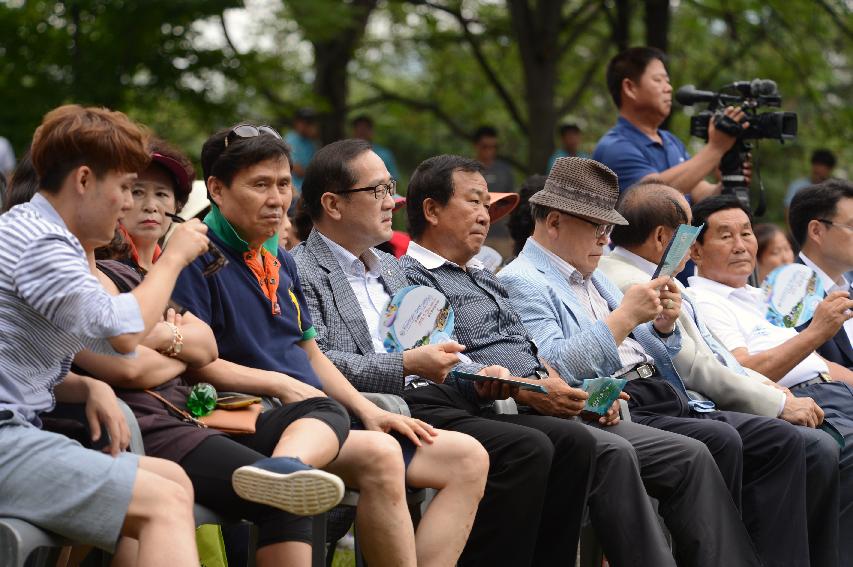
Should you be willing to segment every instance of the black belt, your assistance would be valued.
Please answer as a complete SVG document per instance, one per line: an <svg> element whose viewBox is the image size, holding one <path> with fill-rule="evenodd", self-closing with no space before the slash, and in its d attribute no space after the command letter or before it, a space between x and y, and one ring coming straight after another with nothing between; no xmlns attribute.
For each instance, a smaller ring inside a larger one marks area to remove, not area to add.
<svg viewBox="0 0 853 567"><path fill-rule="evenodd" d="M644 363L637 365L632 369L616 377L617 378L625 379L630 381L639 378L649 378L657 373L657 368L652 364Z"/></svg>
<svg viewBox="0 0 853 567"><path fill-rule="evenodd" d="M806 387L817 384L825 383L829 383L833 381L828 373L819 373L818 376L795 385L789 387L789 390Z"/></svg>
<svg viewBox="0 0 853 567"><path fill-rule="evenodd" d="M428 386L432 384L429 380L422 378L416 378L412 380L412 381L405 385L404 390L410 390Z"/></svg>

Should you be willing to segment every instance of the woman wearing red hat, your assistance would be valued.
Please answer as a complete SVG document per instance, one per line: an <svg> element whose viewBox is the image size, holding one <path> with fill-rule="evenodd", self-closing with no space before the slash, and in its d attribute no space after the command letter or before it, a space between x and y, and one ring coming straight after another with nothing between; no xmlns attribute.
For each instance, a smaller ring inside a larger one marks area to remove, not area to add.
<svg viewBox="0 0 853 567"><path fill-rule="evenodd" d="M161 140L153 138L148 146L152 158L148 167L139 174L132 189L133 207L124 217L120 231L130 249L128 262L143 273L147 272L157 260L160 254L160 241L168 231L172 222L166 213L177 214L188 199L195 174L192 164L184 155Z"/></svg>

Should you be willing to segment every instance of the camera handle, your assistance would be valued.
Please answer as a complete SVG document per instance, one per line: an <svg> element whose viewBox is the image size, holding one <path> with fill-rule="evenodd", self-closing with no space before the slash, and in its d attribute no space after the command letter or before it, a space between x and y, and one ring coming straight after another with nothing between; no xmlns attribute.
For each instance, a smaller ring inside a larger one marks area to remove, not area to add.
<svg viewBox="0 0 853 567"><path fill-rule="evenodd" d="M735 195L747 209L751 210L750 195L750 190L743 172L743 164L749 157L749 153L753 146L739 138L732 148L725 153L720 162L720 168L722 184L722 194L728 194ZM758 205L753 214L757 217L762 216L766 209L766 203L763 186L760 191Z"/></svg>

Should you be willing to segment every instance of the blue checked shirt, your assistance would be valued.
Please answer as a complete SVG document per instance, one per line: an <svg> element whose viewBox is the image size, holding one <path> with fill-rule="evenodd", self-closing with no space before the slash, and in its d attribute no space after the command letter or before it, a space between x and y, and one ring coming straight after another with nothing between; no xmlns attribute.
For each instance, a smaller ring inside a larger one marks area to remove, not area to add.
<svg viewBox="0 0 853 567"><path fill-rule="evenodd" d="M441 291L453 306L455 317L454 338L466 347L465 354L479 364L505 366L514 376L525 377L534 375L537 370L545 370L538 359L537 348L527 333L521 320L509 301L506 291L494 275L475 260L470 261L464 269L412 241L406 254L400 260L410 284L429 286Z"/></svg>

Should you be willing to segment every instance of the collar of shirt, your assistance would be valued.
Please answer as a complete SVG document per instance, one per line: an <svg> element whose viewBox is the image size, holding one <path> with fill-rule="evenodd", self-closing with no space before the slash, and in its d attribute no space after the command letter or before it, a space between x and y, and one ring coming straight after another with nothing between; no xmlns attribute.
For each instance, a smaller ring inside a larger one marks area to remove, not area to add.
<svg viewBox="0 0 853 567"><path fill-rule="evenodd" d="M249 252L250 248L249 244L241 238L234 228L221 212L216 204L211 203L211 210L205 217L203 222L227 245L234 250L241 253ZM274 257L278 254L278 235L276 233L262 244L262 246Z"/></svg>
<svg viewBox="0 0 853 567"><path fill-rule="evenodd" d="M696 289L709 291L719 296L730 300L738 304L743 307L751 309L757 313L763 318L766 304L766 296L762 289L747 285L739 288L735 288L700 276L692 276L688 278L689 286Z"/></svg>
<svg viewBox="0 0 853 567"><path fill-rule="evenodd" d="M624 117L620 116L619 115L615 129L624 136L644 145L655 146L655 145L659 146L663 145L653 140L635 125ZM663 140L663 135L659 129L658 134Z"/></svg>
<svg viewBox="0 0 853 567"><path fill-rule="evenodd" d="M362 256L357 257L348 250L336 242L330 239L318 231L318 233L329 248L344 272L350 275L362 277L370 276L378 279L381 275L381 265L378 257L372 249L368 249Z"/></svg>
<svg viewBox="0 0 853 567"><path fill-rule="evenodd" d="M821 278L826 294L830 293L834 291L850 291L851 284L847 280L842 274L838 281L834 281L819 267L804 254L805 253L800 252L799 257L807 267L811 268Z"/></svg>
<svg viewBox="0 0 853 567"><path fill-rule="evenodd" d="M47 220L56 224L66 230L68 230L65 222L53 206L42 194L37 192L28 203L42 216Z"/></svg>
<svg viewBox="0 0 853 567"><path fill-rule="evenodd" d="M591 280L589 276L585 278L577 269L537 241L533 237L529 237L528 241L550 260L561 275L571 284L582 286L586 286Z"/></svg>
<svg viewBox="0 0 853 567"><path fill-rule="evenodd" d="M449 264L453 266L459 267L458 265L430 250L420 245L413 240L409 244L406 254L424 266L427 270L433 270L445 264ZM474 257L466 263L465 268L469 268L481 270L485 268L482 263Z"/></svg>
<svg viewBox="0 0 853 567"><path fill-rule="evenodd" d="M654 273L657 268L657 265L626 249L620 246L618 246L611 251L611 254L621 258L649 275L650 276Z"/></svg>

